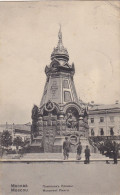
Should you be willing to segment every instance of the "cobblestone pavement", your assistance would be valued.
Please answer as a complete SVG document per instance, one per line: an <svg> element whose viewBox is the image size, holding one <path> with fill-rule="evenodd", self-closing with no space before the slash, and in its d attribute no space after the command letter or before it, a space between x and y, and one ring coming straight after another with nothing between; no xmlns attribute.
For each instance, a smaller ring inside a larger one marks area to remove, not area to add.
<svg viewBox="0 0 120 195"><path fill-rule="evenodd" d="M7 195L11 194L15 195L19 194L26 195L43 195L41 194L50 195L58 195L56 194L62 195L66 194L77 195L119 195L120 189L120 176L119 172L120 168L120 162L116 165L112 164L112 162L109 164L105 164L105 162L93 162L87 165L82 163L77 162L73 162L65 163L66 162L58 163L50 163L47 162L43 163L28 163L30 164L24 163L0 163L0 175L2 179L0 182L1 195ZM28 186L23 189L29 191L21 192L23 193L11 191L11 189L21 189L21 187L11 187L11 183L13 185L24 185Z"/></svg>

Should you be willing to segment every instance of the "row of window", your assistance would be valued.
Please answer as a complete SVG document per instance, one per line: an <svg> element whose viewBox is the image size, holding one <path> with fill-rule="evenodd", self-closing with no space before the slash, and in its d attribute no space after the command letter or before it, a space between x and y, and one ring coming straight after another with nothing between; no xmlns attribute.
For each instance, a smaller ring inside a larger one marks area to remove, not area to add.
<svg viewBox="0 0 120 195"><path fill-rule="evenodd" d="M111 116L109 117L111 122L114 122L114 116ZM104 122L104 117L100 117L100 122ZM94 118L92 118L90 119L91 123L94 123Z"/></svg>
<svg viewBox="0 0 120 195"><path fill-rule="evenodd" d="M110 129L110 136L113 136L114 135L114 131L112 126ZM104 134L104 129L102 128L100 128L100 135L103 136ZM94 136L95 134L93 127L91 130L91 135Z"/></svg>

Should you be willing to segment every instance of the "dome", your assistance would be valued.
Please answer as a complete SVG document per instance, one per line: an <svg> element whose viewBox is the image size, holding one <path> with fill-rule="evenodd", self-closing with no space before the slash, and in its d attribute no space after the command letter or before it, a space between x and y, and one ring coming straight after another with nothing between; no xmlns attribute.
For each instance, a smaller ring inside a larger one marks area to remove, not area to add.
<svg viewBox="0 0 120 195"><path fill-rule="evenodd" d="M59 38L57 47L55 48L54 49L51 55L51 60L53 60L55 58L62 60L68 61L69 60L69 56L68 52L66 48L64 48L62 41L62 36L61 27L58 34L58 38Z"/></svg>

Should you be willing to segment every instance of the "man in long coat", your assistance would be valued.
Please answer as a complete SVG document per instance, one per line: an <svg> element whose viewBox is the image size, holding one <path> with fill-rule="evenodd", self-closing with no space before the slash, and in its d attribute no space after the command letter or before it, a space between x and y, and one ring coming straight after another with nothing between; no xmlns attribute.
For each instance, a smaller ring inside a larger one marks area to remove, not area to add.
<svg viewBox="0 0 120 195"><path fill-rule="evenodd" d="M82 147L81 143L80 141L77 147L77 160L80 160L81 159Z"/></svg>
<svg viewBox="0 0 120 195"><path fill-rule="evenodd" d="M118 152L118 146L116 142L114 142L113 145L113 152L114 164L117 164Z"/></svg>
<svg viewBox="0 0 120 195"><path fill-rule="evenodd" d="M64 160L67 159L68 159L70 150L70 146L71 144L69 140L68 141L68 137L65 137L65 141L63 143L63 150Z"/></svg>
<svg viewBox="0 0 120 195"><path fill-rule="evenodd" d="M89 160L90 156L90 148L89 150L88 146L87 144L85 151L85 163L87 164L90 162L90 158Z"/></svg>

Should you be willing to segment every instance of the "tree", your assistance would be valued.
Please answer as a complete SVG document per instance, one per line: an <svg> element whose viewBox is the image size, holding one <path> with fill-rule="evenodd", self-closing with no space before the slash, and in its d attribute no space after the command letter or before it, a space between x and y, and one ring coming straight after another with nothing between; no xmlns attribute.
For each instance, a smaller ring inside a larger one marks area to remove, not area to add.
<svg viewBox="0 0 120 195"><path fill-rule="evenodd" d="M20 136L16 136L18 137L14 138L13 143L14 146L15 144L17 151L18 149L18 147L23 145L23 142L21 137Z"/></svg>
<svg viewBox="0 0 120 195"><path fill-rule="evenodd" d="M11 145L12 145L12 137L9 131L7 129L5 132L4 130L1 136L1 145L7 147Z"/></svg>

